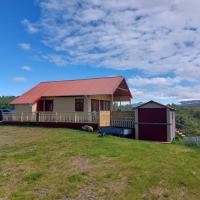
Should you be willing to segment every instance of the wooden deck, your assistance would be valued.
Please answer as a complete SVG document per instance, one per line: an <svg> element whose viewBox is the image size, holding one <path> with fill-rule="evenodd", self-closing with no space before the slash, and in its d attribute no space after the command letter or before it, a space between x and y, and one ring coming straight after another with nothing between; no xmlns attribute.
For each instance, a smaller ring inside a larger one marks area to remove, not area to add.
<svg viewBox="0 0 200 200"><path fill-rule="evenodd" d="M96 129L100 126L110 126L110 111L101 111L99 112L69 112L65 113L51 112L18 112L4 113L3 116L3 122L4 124L17 125L34 125L50 127L59 127L76 128L80 129L83 125L89 125Z"/></svg>

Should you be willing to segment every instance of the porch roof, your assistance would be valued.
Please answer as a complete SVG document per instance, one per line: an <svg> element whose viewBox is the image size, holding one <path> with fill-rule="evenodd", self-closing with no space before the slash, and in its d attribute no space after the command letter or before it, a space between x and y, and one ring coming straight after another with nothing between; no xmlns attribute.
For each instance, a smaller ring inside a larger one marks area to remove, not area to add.
<svg viewBox="0 0 200 200"><path fill-rule="evenodd" d="M130 97L128 98L132 98L132 96L124 78L125 77L119 76L115 77L93 78L89 79L71 80L58 81L44 82L42 82L37 85L28 91L11 102L11 104L30 104L34 103L40 99L42 97L46 97L67 96L75 96L96 95L114 95L115 92L120 90L124 92L125 90L125 94L120 94ZM125 85L125 89L120 87L120 84ZM119 92L116 93L119 94Z"/></svg>

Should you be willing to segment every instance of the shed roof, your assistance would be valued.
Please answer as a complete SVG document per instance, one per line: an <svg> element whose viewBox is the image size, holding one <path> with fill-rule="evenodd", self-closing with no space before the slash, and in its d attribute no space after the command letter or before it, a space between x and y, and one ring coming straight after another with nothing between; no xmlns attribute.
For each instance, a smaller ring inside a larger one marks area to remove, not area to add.
<svg viewBox="0 0 200 200"><path fill-rule="evenodd" d="M169 106L165 105L162 104L152 100L150 101L149 101L138 106L135 108L139 108L143 107L143 106L148 104L153 103L165 108L169 108L170 110L174 110L175 112L175 109Z"/></svg>
<svg viewBox="0 0 200 200"><path fill-rule="evenodd" d="M115 77L93 78L89 79L71 80L43 82L42 82L37 85L28 91L11 102L11 104L30 104L35 102L41 98L42 97L63 96L74 96L95 95L102 95L113 94L116 90L122 81L125 81L124 77L120 76ZM129 89L128 90L130 99L132 96Z"/></svg>

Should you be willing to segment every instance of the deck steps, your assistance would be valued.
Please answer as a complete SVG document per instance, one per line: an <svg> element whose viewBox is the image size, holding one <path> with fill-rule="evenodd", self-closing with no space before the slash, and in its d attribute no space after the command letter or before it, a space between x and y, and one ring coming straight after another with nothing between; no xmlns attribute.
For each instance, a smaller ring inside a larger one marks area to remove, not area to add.
<svg viewBox="0 0 200 200"><path fill-rule="evenodd" d="M178 130L176 130L176 135L177 135L183 138L185 137L185 134L184 134Z"/></svg>

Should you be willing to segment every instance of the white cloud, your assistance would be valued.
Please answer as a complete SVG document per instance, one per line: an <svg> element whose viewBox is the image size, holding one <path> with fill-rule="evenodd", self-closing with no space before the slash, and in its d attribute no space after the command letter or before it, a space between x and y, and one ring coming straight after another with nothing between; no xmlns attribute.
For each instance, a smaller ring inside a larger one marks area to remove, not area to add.
<svg viewBox="0 0 200 200"><path fill-rule="evenodd" d="M199 19L200 15L198 8L200 4L198 0L191 0L189 4L187 0L165 0L161 1L157 0L148 1L144 0L126 0L122 1L114 0L94 0L73 1L63 0L54 1L52 0L41 0L40 5L42 12L41 20L36 23L38 28L44 35L44 43L53 49L58 53L61 52L72 59L65 59L65 63L76 64L94 64L100 66L121 69L138 69L153 72L166 72L180 68L186 68L190 66L198 67L196 62L194 56L200 54L200 50L199 46L200 42L199 33L200 23Z"/></svg>
<svg viewBox="0 0 200 200"><path fill-rule="evenodd" d="M173 86L171 85L179 84L182 80L182 78L178 77L173 78L169 77L159 77L149 78L145 78L137 76L132 78L131 78L127 81L131 84L137 86L153 86L151 85L158 86Z"/></svg>
<svg viewBox="0 0 200 200"><path fill-rule="evenodd" d="M52 63L57 64L55 65L61 66L65 65L67 62L65 58L66 57L64 57L60 55L52 54L47 54L49 55L45 55L42 57Z"/></svg>
<svg viewBox="0 0 200 200"><path fill-rule="evenodd" d="M20 43L18 44L19 46L20 47L24 50L28 51L32 49L30 44L28 43Z"/></svg>
<svg viewBox="0 0 200 200"><path fill-rule="evenodd" d="M21 69L25 71L30 71L28 72L32 71L32 68L30 66L26 65L22 66Z"/></svg>
<svg viewBox="0 0 200 200"><path fill-rule="evenodd" d="M192 81L199 81L200 73L200 67L194 66L189 66L186 68L178 68L176 71L177 76L179 76L187 80Z"/></svg>
<svg viewBox="0 0 200 200"><path fill-rule="evenodd" d="M35 26L30 22L28 21L30 20L25 19L21 21L23 22L22 23L26 28L28 32L34 34L32 33L37 33L38 31L37 27Z"/></svg>
<svg viewBox="0 0 200 200"><path fill-rule="evenodd" d="M13 80L17 82L22 82L26 81L26 78L25 77L17 76L18 77L14 77Z"/></svg>
<svg viewBox="0 0 200 200"><path fill-rule="evenodd" d="M130 90L135 100L136 99L146 98L145 92L141 90L134 88L130 88Z"/></svg>
<svg viewBox="0 0 200 200"><path fill-rule="evenodd" d="M144 88L140 89L132 88L131 90L133 94L135 102L136 101L140 101L153 99L151 100L167 100L180 101L182 100L200 99L200 87L198 86L192 87L188 86L186 87L180 86L176 86L174 87L158 88L150 90Z"/></svg>
<svg viewBox="0 0 200 200"><path fill-rule="evenodd" d="M200 96L193 89L199 92L200 84L199 78L200 74L200 12L199 13L200 4L199 0L140 0L125 0L121 1L117 0L75 0L71 1L67 0L39 0L39 5L41 9L41 15L38 21L32 23L27 20L22 21L31 32L40 32L42 35L42 43L50 48L52 53L44 52L43 58L60 66L71 64L85 64L100 67L104 67L121 70L134 69L138 70L143 75L129 78L129 82L138 96L147 96L150 98L195 98ZM151 92L148 86L152 87ZM186 87L185 82L189 82Z"/></svg>

